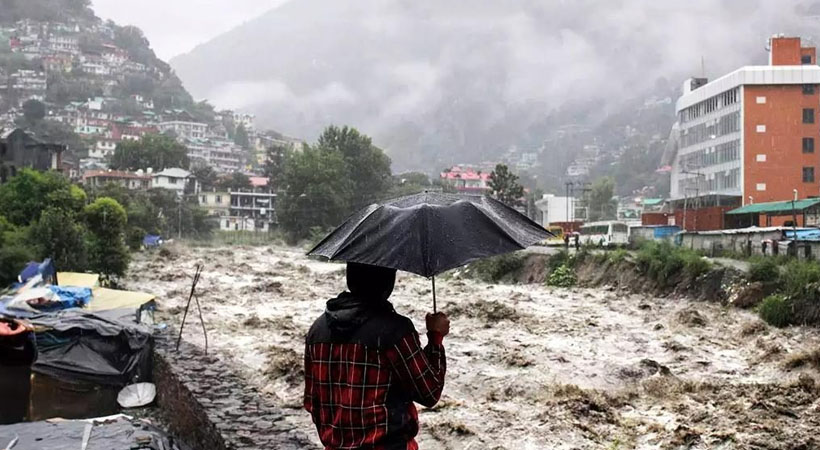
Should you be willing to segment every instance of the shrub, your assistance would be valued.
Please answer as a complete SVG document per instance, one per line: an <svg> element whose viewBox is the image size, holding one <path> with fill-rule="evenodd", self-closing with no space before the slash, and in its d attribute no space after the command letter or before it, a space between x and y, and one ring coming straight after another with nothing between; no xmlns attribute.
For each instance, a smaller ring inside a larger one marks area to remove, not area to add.
<svg viewBox="0 0 820 450"><path fill-rule="evenodd" d="M707 260L697 253L689 251L685 251L682 255L684 263L684 270L690 277L695 278L706 272L712 267L708 260Z"/></svg>
<svg viewBox="0 0 820 450"><path fill-rule="evenodd" d="M551 272L562 266L567 265L571 263L573 259L568 252L564 251L560 251L560 252L553 254L548 257L547 266L550 272Z"/></svg>
<svg viewBox="0 0 820 450"><path fill-rule="evenodd" d="M799 297L804 295L806 290L810 284L820 282L820 265L811 261L791 260L785 266L781 276L783 293L790 297Z"/></svg>
<svg viewBox="0 0 820 450"><path fill-rule="evenodd" d="M562 265L550 273L547 283L549 286L564 287L573 287L576 283L576 278L572 269L566 265Z"/></svg>
<svg viewBox="0 0 820 450"><path fill-rule="evenodd" d="M627 250L623 249L616 249L608 254L609 261L616 264L626 260L629 254Z"/></svg>
<svg viewBox="0 0 820 450"><path fill-rule="evenodd" d="M701 257L698 253L691 250L672 246L668 243L647 242L639 250L636 257L637 267L652 279L664 286L668 285L670 278L684 271L690 277L694 278L708 271L711 266L709 262Z"/></svg>
<svg viewBox="0 0 820 450"><path fill-rule="evenodd" d="M749 270L749 279L753 282L760 282L771 285L778 283L780 276L779 266L773 258L767 257L757 257L752 259Z"/></svg>
<svg viewBox="0 0 820 450"><path fill-rule="evenodd" d="M511 278L524 267L524 258L523 254L517 253L502 255L477 261L471 264L467 270L471 273L473 277L485 282L497 283L506 278Z"/></svg>
<svg viewBox="0 0 820 450"><path fill-rule="evenodd" d="M788 299L783 295L777 294L766 297L758 307L758 313L763 320L773 326L780 327L784 327L788 325L792 322L792 309Z"/></svg>

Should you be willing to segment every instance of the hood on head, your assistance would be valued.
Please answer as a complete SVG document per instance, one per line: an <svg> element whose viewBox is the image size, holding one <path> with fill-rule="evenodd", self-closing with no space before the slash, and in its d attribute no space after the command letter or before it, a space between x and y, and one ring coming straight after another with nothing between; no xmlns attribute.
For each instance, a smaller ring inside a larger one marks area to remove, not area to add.
<svg viewBox="0 0 820 450"><path fill-rule="evenodd" d="M347 263L347 281L349 292L342 293L338 297L327 302L325 314L329 328L335 333L344 334L350 334L357 329L372 316L378 312L389 311L393 309L392 304L387 300L392 293L395 284L396 270L355 263Z"/></svg>
<svg viewBox="0 0 820 450"><path fill-rule="evenodd" d="M346 273L348 289L350 293L354 296L370 302L379 302L387 300L391 295L395 285L396 274L396 270L388 268L356 263L347 263Z"/></svg>
<svg viewBox="0 0 820 450"><path fill-rule="evenodd" d="M380 312L393 310L392 304L387 301L376 302L376 303L357 297L350 293L344 292L337 297L327 302L326 307L325 315L328 325L332 332L344 335L352 333L375 314Z"/></svg>

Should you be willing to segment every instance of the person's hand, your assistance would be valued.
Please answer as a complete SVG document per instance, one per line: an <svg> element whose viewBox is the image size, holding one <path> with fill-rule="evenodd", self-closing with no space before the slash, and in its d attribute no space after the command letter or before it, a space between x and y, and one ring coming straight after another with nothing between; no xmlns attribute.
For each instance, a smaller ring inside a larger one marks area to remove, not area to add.
<svg viewBox="0 0 820 450"><path fill-rule="evenodd" d="M426 324L428 332L432 332L440 334L443 337L449 334L450 321L444 313L438 312L440 313L430 314L428 313L426 316Z"/></svg>
<svg viewBox="0 0 820 450"><path fill-rule="evenodd" d="M0 321L0 336L9 336L7 337L18 335L33 330L30 326L23 322L19 320L13 320L14 324L7 321Z"/></svg>

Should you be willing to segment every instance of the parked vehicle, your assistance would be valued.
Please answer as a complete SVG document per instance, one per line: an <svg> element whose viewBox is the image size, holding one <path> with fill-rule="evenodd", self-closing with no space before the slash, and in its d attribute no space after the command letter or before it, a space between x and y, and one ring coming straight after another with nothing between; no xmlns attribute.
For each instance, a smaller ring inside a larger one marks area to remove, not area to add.
<svg viewBox="0 0 820 450"><path fill-rule="evenodd" d="M602 247L621 246L628 244L629 233L629 229L628 225L622 222L612 221L588 223L581 227L581 243L587 245L594 245Z"/></svg>
<svg viewBox="0 0 820 450"><path fill-rule="evenodd" d="M565 235L563 227L551 225L546 227L547 231L553 234L553 236L542 241L539 245L550 246L564 246L564 239Z"/></svg>

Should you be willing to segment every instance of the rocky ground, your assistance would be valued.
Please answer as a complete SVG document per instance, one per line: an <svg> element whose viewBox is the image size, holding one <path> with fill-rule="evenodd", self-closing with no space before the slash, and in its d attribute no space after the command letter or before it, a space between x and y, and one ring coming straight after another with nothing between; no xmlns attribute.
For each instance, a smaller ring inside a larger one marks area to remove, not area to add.
<svg viewBox="0 0 820 450"><path fill-rule="evenodd" d="M438 283L439 308L452 318L451 335L445 341L448 357L447 385L441 402L434 408L421 411L422 430L418 440L423 449L600 449L820 449L820 383L820 331L810 328L772 329L749 312L712 303L648 297L605 289L558 289L537 285L491 285L450 277ZM211 350L241 367L262 392L287 410L287 422L313 436L313 425L301 406L303 338L306 330L323 309L324 301L344 289L343 265L308 261L298 249L257 247L175 248L168 252L137 254L127 281L127 288L157 293L161 320L178 325L196 262L206 265L199 286ZM401 275L393 299L396 309L412 319L422 331L424 314L431 309L430 282L412 275ZM196 315L190 316L184 339L201 346L204 342Z"/></svg>

